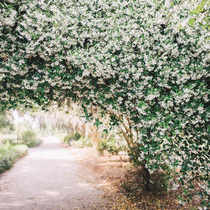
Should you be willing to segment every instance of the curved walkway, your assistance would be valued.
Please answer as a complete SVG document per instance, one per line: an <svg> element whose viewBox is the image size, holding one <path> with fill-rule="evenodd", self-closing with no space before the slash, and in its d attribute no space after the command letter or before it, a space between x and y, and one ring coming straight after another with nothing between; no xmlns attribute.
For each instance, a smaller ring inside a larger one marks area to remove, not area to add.
<svg viewBox="0 0 210 210"><path fill-rule="evenodd" d="M81 178L83 175L81 166L77 165L73 157L66 148L62 147L61 143L55 137L51 136L44 141L38 148L29 149L29 154L17 162L11 170L0 176L0 210L29 210L33 209L38 210L59 210L82 209L88 210L91 209L104 209L103 206L107 203L106 199L98 198L103 195L102 191L98 190L92 185Z"/></svg>

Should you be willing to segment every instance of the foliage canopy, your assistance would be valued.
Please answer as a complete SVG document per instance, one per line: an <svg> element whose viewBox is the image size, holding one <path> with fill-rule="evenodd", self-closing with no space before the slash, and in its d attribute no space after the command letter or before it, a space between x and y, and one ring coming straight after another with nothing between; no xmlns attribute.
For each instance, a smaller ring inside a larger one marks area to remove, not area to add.
<svg viewBox="0 0 210 210"><path fill-rule="evenodd" d="M168 165L173 168L181 167L180 180L188 194L194 188L193 180L202 180L203 197L205 202L208 196L209 146L208 140L209 126L209 65L210 61L209 48L209 27L201 27L200 23L207 17L199 17L192 23L195 14L189 11L195 10L195 5L199 5L202 1L178 1L162 0L158 1L144 0L123 1L117 0L83 0L29 1L25 0L17 1L7 0L9 1L1 1L0 26L0 84L1 104L5 107L13 107L23 104L30 106L35 102L42 106L49 105L53 100L61 103L69 98L75 101L80 101L88 118L91 114L91 106L99 107L101 115L109 114L111 119L110 126L118 124L125 124L123 131L132 152L134 161L142 163L151 173ZM209 1L203 1L202 6L205 10Z"/></svg>

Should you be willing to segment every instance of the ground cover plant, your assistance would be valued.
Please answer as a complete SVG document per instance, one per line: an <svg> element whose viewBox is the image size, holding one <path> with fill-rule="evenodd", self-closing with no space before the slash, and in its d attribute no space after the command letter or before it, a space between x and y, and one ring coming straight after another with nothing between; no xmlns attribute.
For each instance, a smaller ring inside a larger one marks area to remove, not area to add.
<svg viewBox="0 0 210 210"><path fill-rule="evenodd" d="M25 145L20 145L22 144L16 145L12 144L8 141L4 143L1 143L0 146L0 173L2 173L7 170L9 170L18 159L26 155L28 150L28 147Z"/></svg>
<svg viewBox="0 0 210 210"><path fill-rule="evenodd" d="M60 106L69 98L74 101L78 101L83 107L87 118L91 120L93 107L97 107L98 112L103 116L110 115L110 127L118 125L129 147L131 160L137 165L141 165L145 175L145 187L149 190L151 174L168 167L173 171L180 168L177 178L185 193L191 198L195 192L204 207L208 207L209 178L208 174L209 168L209 68L210 64L209 49L209 34L208 15L209 1L203 1L137 0L127 1L99 0L34 1L21 0L23 1L1 1L0 47L0 85L1 103L3 107L10 108L23 104L30 107L35 102L44 108L53 101L57 101ZM95 118L95 123L99 126L102 122ZM195 5L200 5L200 9Z"/></svg>

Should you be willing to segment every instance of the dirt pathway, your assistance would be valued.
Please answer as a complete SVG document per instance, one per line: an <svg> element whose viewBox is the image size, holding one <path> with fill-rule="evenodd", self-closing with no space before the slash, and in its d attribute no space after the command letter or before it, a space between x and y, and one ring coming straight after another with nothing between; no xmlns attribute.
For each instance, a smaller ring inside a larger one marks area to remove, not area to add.
<svg viewBox="0 0 210 210"><path fill-rule="evenodd" d="M75 159L66 148L62 147L58 139L51 137L45 139L41 146L29 150L29 154L25 157L17 162L11 170L3 174L0 178L0 210L29 210L33 209L40 210L59 210L82 209L88 210L91 209L103 209L103 207L107 201L99 197L104 194L94 186L86 182L81 176L84 176L82 168L75 163Z"/></svg>

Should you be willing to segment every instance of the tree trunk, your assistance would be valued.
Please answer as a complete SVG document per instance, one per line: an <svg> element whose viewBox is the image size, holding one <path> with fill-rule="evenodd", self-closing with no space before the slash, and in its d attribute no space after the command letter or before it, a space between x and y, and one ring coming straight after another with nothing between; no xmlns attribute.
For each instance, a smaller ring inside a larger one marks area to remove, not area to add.
<svg viewBox="0 0 210 210"><path fill-rule="evenodd" d="M148 169L146 167L144 162L142 165L143 179L143 180L145 184L145 186L144 186L146 191L150 191L151 190L150 185L150 174Z"/></svg>

